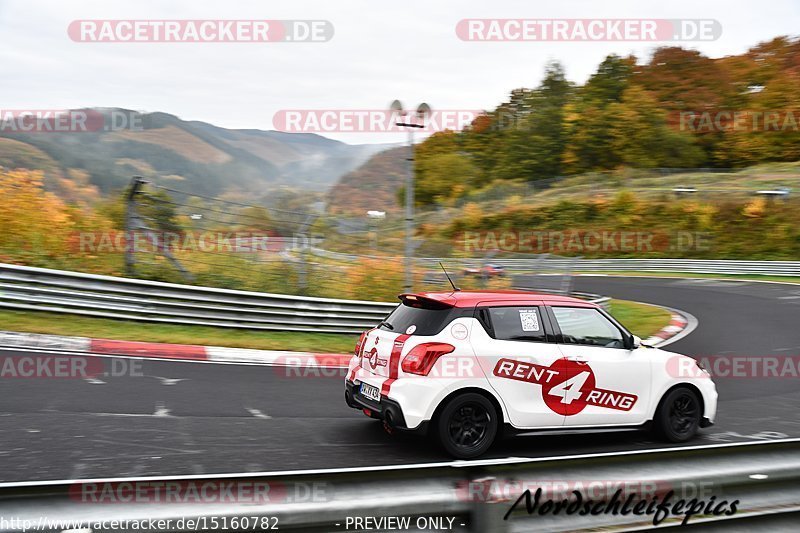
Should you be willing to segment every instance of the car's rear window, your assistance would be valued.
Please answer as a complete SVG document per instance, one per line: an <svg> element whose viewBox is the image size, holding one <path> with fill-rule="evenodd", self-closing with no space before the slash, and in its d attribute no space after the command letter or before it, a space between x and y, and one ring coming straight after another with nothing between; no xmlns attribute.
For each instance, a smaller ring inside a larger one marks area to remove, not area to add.
<svg viewBox="0 0 800 533"><path fill-rule="evenodd" d="M458 310L452 307L438 308L433 309L424 307L410 306L402 302L384 321L380 329L402 334L406 333L424 336L436 335L458 314Z"/></svg>

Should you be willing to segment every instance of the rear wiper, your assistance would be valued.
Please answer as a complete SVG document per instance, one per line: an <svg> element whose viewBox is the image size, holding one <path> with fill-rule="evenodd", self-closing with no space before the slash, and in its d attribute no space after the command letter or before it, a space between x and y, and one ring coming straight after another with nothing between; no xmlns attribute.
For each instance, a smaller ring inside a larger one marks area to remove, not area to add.
<svg viewBox="0 0 800 533"><path fill-rule="evenodd" d="M394 326L389 323L385 321L381 321L379 325L379 327L384 326L388 329L390 330L394 330Z"/></svg>
<svg viewBox="0 0 800 533"><path fill-rule="evenodd" d="M542 340L542 337L521 335L519 336L512 336L507 339L509 340L532 341L538 341Z"/></svg>

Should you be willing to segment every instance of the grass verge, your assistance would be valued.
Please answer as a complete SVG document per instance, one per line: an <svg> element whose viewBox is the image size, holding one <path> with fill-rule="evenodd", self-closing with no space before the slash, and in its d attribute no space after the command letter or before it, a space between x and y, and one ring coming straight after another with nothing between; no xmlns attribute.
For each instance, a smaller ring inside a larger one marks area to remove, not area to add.
<svg viewBox="0 0 800 533"><path fill-rule="evenodd" d="M185 325L138 322L88 317L76 315L39 312L0 310L0 330L111 339L120 340L218 346L272 350L309 351L324 353L347 353L352 351L359 335L293 332L272 332Z"/></svg>
<svg viewBox="0 0 800 533"><path fill-rule="evenodd" d="M664 327L669 324L671 317L671 312L662 308L651 305L641 303L622 300L612 300L610 303L609 312L614 317L634 334L644 339L649 337L659 331Z"/></svg>
<svg viewBox="0 0 800 533"><path fill-rule="evenodd" d="M271 350L308 351L326 353L348 353L352 351L358 336L337 334L290 332L270 332L239 330L201 326L136 322L41 312L0 310L0 329L11 331L136 341L220 346ZM609 311L636 335L646 338L669 323L670 313L658 307L621 300L613 300Z"/></svg>

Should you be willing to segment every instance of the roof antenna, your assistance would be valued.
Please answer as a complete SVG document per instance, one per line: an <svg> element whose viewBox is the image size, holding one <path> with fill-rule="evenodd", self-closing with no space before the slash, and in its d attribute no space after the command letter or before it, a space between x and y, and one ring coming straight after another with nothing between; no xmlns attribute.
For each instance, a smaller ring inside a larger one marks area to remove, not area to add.
<svg viewBox="0 0 800 533"><path fill-rule="evenodd" d="M460 288L456 287L446 270L442 263L440 261L439 264L446 276L453 289L453 291L457 292L460 291Z"/></svg>

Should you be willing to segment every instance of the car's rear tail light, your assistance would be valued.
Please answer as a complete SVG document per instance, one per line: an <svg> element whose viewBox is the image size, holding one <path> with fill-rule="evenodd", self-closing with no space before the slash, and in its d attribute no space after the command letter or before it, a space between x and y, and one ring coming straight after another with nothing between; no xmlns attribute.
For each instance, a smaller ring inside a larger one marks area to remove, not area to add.
<svg viewBox="0 0 800 533"><path fill-rule="evenodd" d="M361 361L362 351L368 332L363 332L360 336L355 346L354 356L358 358L360 364Z"/></svg>
<svg viewBox="0 0 800 533"><path fill-rule="evenodd" d="M455 348L454 346L446 343L423 343L412 348L403 360L402 365L403 372L421 375L428 375L428 374L438 359L443 355L453 352Z"/></svg>

